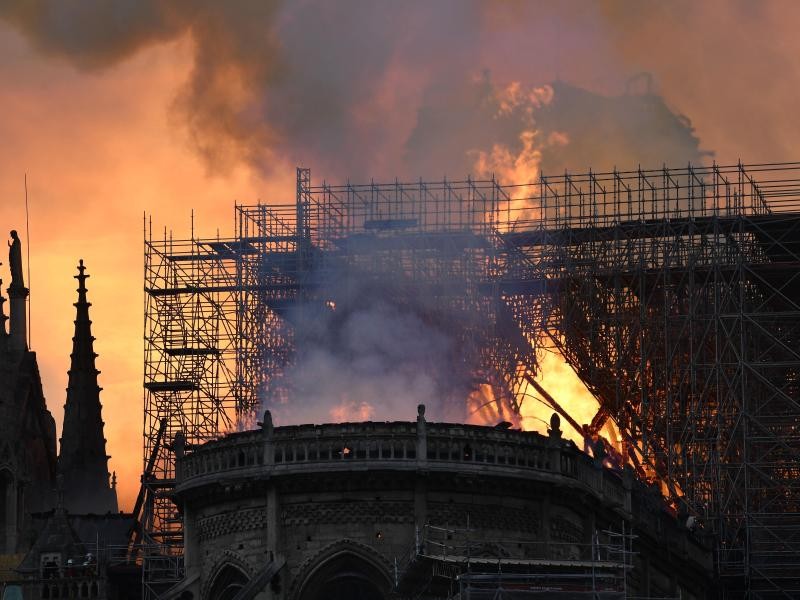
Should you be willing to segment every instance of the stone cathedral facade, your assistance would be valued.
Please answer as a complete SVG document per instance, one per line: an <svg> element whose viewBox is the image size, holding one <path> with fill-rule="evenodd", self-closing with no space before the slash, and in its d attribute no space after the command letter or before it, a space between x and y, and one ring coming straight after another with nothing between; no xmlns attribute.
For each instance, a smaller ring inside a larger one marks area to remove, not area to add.
<svg viewBox="0 0 800 600"><path fill-rule="evenodd" d="M98 381L86 283L88 276L82 260L78 265L73 344L70 361L63 427L58 451L56 425L45 399L36 354L29 346L26 302L29 292L23 277L21 240L12 230L9 251L10 284L6 289L8 300L0 293L0 588L18 588L26 599L83 597L112 598L107 573L96 562L99 548L115 543L124 544L132 524L130 516L119 512L114 480L108 468ZM6 315L6 304L10 304L10 317Z"/></svg>

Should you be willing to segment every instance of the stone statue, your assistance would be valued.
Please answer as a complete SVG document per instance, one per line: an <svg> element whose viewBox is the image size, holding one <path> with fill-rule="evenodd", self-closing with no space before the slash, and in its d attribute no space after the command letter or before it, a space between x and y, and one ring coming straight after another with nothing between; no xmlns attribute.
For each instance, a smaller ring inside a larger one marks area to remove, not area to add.
<svg viewBox="0 0 800 600"><path fill-rule="evenodd" d="M22 261L21 243L16 231L12 230L10 234L13 241L9 243L9 265L11 273L11 287L24 288L24 283Z"/></svg>
<svg viewBox="0 0 800 600"><path fill-rule="evenodd" d="M559 439L562 437L562 431L560 428L561 420L559 415L555 412L551 414L550 423L550 428L548 429L548 433L552 438Z"/></svg>
<svg viewBox="0 0 800 600"><path fill-rule="evenodd" d="M274 428L272 416L270 410L265 410L262 422L260 424L262 428L262 432L271 440L273 434Z"/></svg>

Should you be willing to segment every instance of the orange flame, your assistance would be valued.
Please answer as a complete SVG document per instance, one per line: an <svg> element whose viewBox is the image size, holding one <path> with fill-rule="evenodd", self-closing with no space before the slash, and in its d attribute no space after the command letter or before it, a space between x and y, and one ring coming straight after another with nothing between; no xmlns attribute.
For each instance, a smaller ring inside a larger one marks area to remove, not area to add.
<svg viewBox="0 0 800 600"><path fill-rule="evenodd" d="M569 139L564 133L554 132L542 141L535 123L536 110L550 103L553 98L553 89L549 86L537 87L525 86L518 82L512 82L495 92L496 111L495 118L505 117L515 112L521 116L522 128L518 136L519 144L514 150L505 144L495 143L490 150L474 151L475 158L474 169L480 177L496 176L501 182L517 184L508 208L520 218L536 220L539 216L536 182L540 175L542 153L547 147L568 145ZM558 353L543 352L540 357L540 373L535 379L579 425L590 423L598 410L599 403L580 380L575 372ZM550 417L554 410L544 399L538 398L531 386L523 383L518 401L521 410L514 423L525 429L546 433ZM468 403L471 422L493 424L500 420L514 420L502 417L489 386L483 386L469 397ZM584 442L584 434L562 420L565 436L582 446ZM616 446L620 445L619 435L609 419L600 434Z"/></svg>
<svg viewBox="0 0 800 600"><path fill-rule="evenodd" d="M522 428L522 421L520 416L512 412L500 402L494 393L492 386L487 383L481 383L477 387L467 398L467 412L466 423L471 424L493 426L503 421L510 422L514 428Z"/></svg>
<svg viewBox="0 0 800 600"><path fill-rule="evenodd" d="M337 405L331 408L329 413L333 422L349 422L368 421L372 419L375 413L375 409L372 405L365 401L360 402L348 399L344 399Z"/></svg>
<svg viewBox="0 0 800 600"><path fill-rule="evenodd" d="M496 105L495 119L517 116L520 123L520 131L517 137L518 142L515 148L503 143L494 143L490 149L474 149L469 153L475 157L473 168L477 175L484 178L493 177L506 184L514 185L508 208L514 215L512 220L521 219L537 219L539 215L537 198L538 194L537 182L541 172L542 152L549 147L563 146L569 143L569 138L565 133L556 131L549 134L546 139L542 139L536 127L535 116L537 110L550 103L554 96L554 89L548 85L537 87L524 85L516 80L500 88L495 91L493 100Z"/></svg>

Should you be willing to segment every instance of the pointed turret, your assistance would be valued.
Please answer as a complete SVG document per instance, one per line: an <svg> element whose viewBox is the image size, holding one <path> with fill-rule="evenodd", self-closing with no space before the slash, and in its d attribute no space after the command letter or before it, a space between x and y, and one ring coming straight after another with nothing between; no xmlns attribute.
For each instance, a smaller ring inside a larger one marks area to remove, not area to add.
<svg viewBox="0 0 800 600"><path fill-rule="evenodd" d="M118 508L115 488L109 486L108 457L106 452L99 394L101 390L98 384L93 340L87 295L85 268L81 259L78 268L78 300L74 305L76 309L75 330L68 381L59 463L59 471L64 479L64 506L71 514L78 514L116 512Z"/></svg>

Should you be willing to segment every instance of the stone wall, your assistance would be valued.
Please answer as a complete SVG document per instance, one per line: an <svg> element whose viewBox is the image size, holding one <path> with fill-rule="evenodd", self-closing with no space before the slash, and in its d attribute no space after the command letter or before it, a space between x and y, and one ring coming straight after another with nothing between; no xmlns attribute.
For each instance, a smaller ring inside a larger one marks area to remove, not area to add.
<svg viewBox="0 0 800 600"><path fill-rule="evenodd" d="M324 590L329 598L354 594L367 598L403 597L416 584L414 569L430 569L441 574L457 572L464 560L521 566L558 561L571 570L593 559L606 531L629 531L641 517L631 513L633 483L629 474L608 471L559 436L454 424L427 424L422 413L416 423L367 423L273 428L268 419L262 430L239 433L207 444L186 455L179 447L177 498L185 515L187 576L196 598L231 598L247 581L260 582L256 597L286 600L313 600ZM665 571L682 573L670 581L670 589L703 598L706 565L677 551L660 557L655 543L648 562ZM695 548L699 548L665 511L662 517L676 538ZM435 587L430 581L412 595L437 598ZM654 586L664 583L655 576L637 578Z"/></svg>

